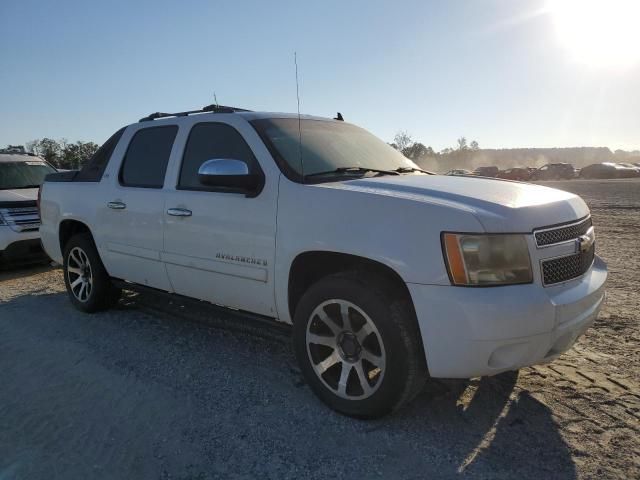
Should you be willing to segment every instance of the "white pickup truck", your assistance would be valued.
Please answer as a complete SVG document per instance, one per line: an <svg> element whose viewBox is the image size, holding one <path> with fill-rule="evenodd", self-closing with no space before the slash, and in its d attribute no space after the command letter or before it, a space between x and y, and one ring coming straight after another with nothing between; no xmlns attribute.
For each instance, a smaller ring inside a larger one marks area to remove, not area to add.
<svg viewBox="0 0 640 480"><path fill-rule="evenodd" d="M374 418L397 408L417 394L429 376L465 378L488 375L550 361L568 349L594 321L605 297L606 265L596 254L590 211L580 198L564 191L512 181L430 174L366 131L340 120L287 114L256 113L228 107L212 106L197 111L152 115L122 129L104 144L83 171L49 175L41 190L42 241L47 253L64 267L64 277L71 302L82 311L94 312L116 303L123 285L133 288L137 285L194 298L292 324L294 348L303 374L315 393L329 406L348 415Z"/></svg>

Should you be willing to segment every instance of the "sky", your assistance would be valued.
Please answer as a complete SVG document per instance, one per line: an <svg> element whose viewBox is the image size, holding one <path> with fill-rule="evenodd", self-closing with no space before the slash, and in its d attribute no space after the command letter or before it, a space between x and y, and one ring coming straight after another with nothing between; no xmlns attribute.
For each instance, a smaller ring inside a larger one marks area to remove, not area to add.
<svg viewBox="0 0 640 480"><path fill-rule="evenodd" d="M389 142L400 129L437 150L453 146L462 135L486 148L598 146L631 150L640 146L640 31L640 8L617 9L622 0L605 1L584 14L575 0L566 8L556 6L561 0L429 0L217 1L68 1L0 0L0 146L46 137L102 143L117 129L155 111L182 111L213 103L214 91L220 104L264 111L296 112L294 52L298 55L301 112L330 117L341 111L347 121L360 125Z"/></svg>

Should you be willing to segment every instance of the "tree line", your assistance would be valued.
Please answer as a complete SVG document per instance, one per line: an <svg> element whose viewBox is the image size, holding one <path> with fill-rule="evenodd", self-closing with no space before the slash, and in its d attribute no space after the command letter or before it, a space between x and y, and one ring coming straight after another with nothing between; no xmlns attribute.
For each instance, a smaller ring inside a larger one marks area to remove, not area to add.
<svg viewBox="0 0 640 480"><path fill-rule="evenodd" d="M613 152L607 147L528 148L494 149L481 149L476 140L469 141L463 136L458 138L454 147L444 149L438 152L431 147L413 139L411 135L405 131L398 131L390 145L401 152L408 158L414 161L423 168L439 171L444 171L455 168L466 168L471 169L484 165L495 165L501 168L507 168L517 166L541 166L546 163L567 162L577 167L582 167L592 163L612 161L640 161L640 151L631 151L617 150ZM59 169L80 169L99 147L96 143L79 141L71 142L64 138L57 140L46 137L25 143L26 151L43 158Z"/></svg>
<svg viewBox="0 0 640 480"><path fill-rule="evenodd" d="M524 148L494 149L481 149L477 141L468 142L465 136L458 138L454 147L444 149L438 152L420 142L415 140L405 131L399 131L390 145L401 152L407 157L426 169L442 172L458 168L472 169L482 166L497 166L502 169L520 166L539 167L547 163L558 163L563 162L570 163L577 167L583 167L593 163L610 162L627 162L640 160L640 150L631 151L617 150L613 152L607 147Z"/></svg>
<svg viewBox="0 0 640 480"><path fill-rule="evenodd" d="M408 158L412 160L419 160L424 157L435 157L441 155L450 155L456 152L477 152L480 148L478 143L475 139L468 143L467 138L463 136L457 139L456 148L446 148L439 152L435 152L430 146L426 146L420 142L414 141L411 135L404 131L399 131L395 136L393 142L389 144Z"/></svg>
<svg viewBox="0 0 640 480"><path fill-rule="evenodd" d="M476 140L468 142L467 138L463 136L457 139L456 144L453 148L446 148L437 153L431 146L426 146L422 143L413 139L412 136L405 131L399 131L395 136L393 142L389 144L408 158L412 160L424 168L435 170L439 170L453 168L467 168L471 167L472 160L480 150L480 146Z"/></svg>
<svg viewBox="0 0 640 480"><path fill-rule="evenodd" d="M97 144L93 142L84 142L82 141L70 142L66 139L55 140L50 138L43 138L25 143L25 148L27 152L32 153L44 159L58 169L79 169L91 158L98 148Z"/></svg>

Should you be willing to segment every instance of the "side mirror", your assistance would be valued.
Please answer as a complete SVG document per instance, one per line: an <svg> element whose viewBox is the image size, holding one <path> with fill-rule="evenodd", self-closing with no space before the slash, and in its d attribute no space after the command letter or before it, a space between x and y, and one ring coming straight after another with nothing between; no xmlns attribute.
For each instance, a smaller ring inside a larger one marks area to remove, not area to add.
<svg viewBox="0 0 640 480"><path fill-rule="evenodd" d="M250 173L247 164L243 161L232 159L212 159L204 162L200 167L198 171L198 178L201 184L210 187L221 187L247 191L249 193L258 191L262 185L262 176Z"/></svg>

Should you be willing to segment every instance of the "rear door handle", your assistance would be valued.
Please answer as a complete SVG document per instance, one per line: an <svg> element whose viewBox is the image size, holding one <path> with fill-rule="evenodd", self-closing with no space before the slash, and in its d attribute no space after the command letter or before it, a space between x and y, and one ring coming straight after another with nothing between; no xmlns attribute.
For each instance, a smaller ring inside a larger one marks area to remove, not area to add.
<svg viewBox="0 0 640 480"><path fill-rule="evenodd" d="M189 209L177 208L171 208L167 210L167 214L173 216L184 217L188 217L192 216L192 211L188 210Z"/></svg>
<svg viewBox="0 0 640 480"><path fill-rule="evenodd" d="M111 201L113 202L108 202L107 206L111 209L121 210L126 208L126 204L122 202L118 201Z"/></svg>

